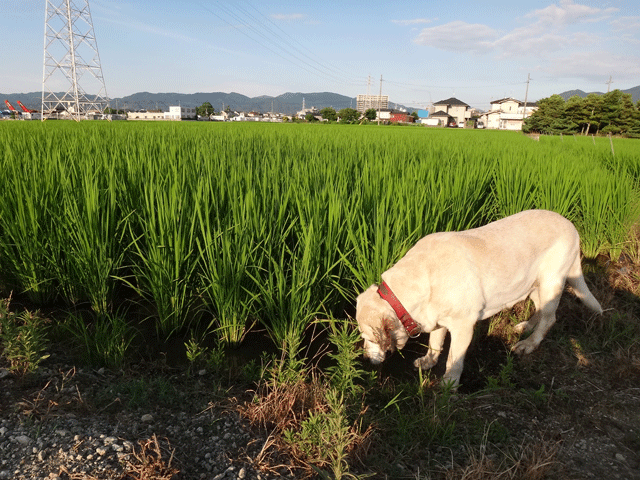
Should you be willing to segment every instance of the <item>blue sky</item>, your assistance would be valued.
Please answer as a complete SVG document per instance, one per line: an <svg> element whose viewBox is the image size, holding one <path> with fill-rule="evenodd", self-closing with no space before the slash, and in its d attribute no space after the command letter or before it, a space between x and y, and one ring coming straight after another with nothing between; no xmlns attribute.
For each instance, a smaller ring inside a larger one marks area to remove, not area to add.
<svg viewBox="0 0 640 480"><path fill-rule="evenodd" d="M534 100L575 88L587 91L607 91L606 81L612 76L611 88L625 89L640 85L640 0L601 2L582 0L528 1L474 1L332 2L287 1L137 0L119 1L89 0L108 96L115 98L141 91L190 93L215 91L236 92L249 96L278 95L287 92L327 91L353 96L363 92L379 93L382 75L382 91L393 102L419 106L454 96L475 107L488 109L490 101L508 96L524 100L527 75L531 75L528 98ZM3 46L0 50L0 93L40 92L42 85L43 43L45 0L0 0L0 24Z"/></svg>

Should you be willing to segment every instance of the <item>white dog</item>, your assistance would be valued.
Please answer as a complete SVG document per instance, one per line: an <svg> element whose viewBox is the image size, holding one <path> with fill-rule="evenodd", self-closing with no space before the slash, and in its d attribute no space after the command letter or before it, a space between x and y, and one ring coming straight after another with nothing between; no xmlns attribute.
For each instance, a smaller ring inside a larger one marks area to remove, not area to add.
<svg viewBox="0 0 640 480"><path fill-rule="evenodd" d="M537 310L530 319L515 326L519 332L534 330L528 338L517 343L512 350L519 354L527 354L536 349L555 320L555 313L566 282L573 288L576 295L590 309L602 314L602 308L586 286L581 268L579 235L572 223L557 213L541 210L528 210L475 229L459 232L434 233L423 238L401 259L381 276L383 281L380 287L373 285L357 297L356 319L364 342L365 355L375 364L383 362L387 351L402 349L408 340L422 332L430 332L428 353L414 362L416 367L426 369L436 365L447 331L451 334L451 343L443 381L458 385L466 352L473 336L474 324L516 304L530 296Z"/></svg>

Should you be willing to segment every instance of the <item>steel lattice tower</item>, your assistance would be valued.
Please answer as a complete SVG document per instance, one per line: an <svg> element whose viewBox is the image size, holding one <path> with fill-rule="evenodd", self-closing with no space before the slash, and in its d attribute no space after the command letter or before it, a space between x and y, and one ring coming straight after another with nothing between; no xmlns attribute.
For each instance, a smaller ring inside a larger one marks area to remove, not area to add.
<svg viewBox="0 0 640 480"><path fill-rule="evenodd" d="M42 116L43 120L64 112L76 120L84 119L93 114L103 114L108 104L108 100L88 0L47 0L45 16L43 80L42 95Z"/></svg>

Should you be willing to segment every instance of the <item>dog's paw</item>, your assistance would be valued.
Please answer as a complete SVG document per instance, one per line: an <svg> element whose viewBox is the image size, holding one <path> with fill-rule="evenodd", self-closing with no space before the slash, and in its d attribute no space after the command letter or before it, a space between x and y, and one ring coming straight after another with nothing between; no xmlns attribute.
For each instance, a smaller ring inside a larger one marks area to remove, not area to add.
<svg viewBox="0 0 640 480"><path fill-rule="evenodd" d="M515 354L520 355L530 354L532 352L539 346L529 339L526 339L515 344L512 348L512 350Z"/></svg>
<svg viewBox="0 0 640 480"><path fill-rule="evenodd" d="M415 360L414 363L415 368L426 370L430 369L436 365L437 363L438 358L427 355L428 356L421 357Z"/></svg>
<svg viewBox="0 0 640 480"><path fill-rule="evenodd" d="M533 328L529 321L523 321L514 326L514 332L521 334L529 331Z"/></svg>

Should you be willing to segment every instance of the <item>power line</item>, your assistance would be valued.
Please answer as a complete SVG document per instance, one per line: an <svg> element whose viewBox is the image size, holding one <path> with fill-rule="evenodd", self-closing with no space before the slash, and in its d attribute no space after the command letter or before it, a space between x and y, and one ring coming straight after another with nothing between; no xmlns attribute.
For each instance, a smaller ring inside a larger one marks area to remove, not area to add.
<svg viewBox="0 0 640 480"><path fill-rule="evenodd" d="M285 40L282 36L270 29L268 30L304 57L316 64L321 68L333 74L343 78L355 81L355 77L346 76L343 71L333 67L330 65L326 65L311 56L315 57L315 54L296 39L290 35L273 21L266 15L258 10L255 6L250 3L247 4L284 35L289 39ZM295 43L308 52L307 54L300 49L291 44ZM242 9L239 5L238 8ZM264 23L261 22L263 27Z"/></svg>
<svg viewBox="0 0 640 480"><path fill-rule="evenodd" d="M443 89L449 89L453 87L450 85L436 85L418 84L402 82L390 80L384 80L388 83L393 85L415 89L416 88L425 90L438 88ZM527 82L515 82L513 83L506 83L490 85L484 85L456 86L455 89L466 89L489 88L498 88L506 86L512 86L525 84Z"/></svg>
<svg viewBox="0 0 640 480"><path fill-rule="evenodd" d="M238 31L254 42L258 43L264 48L286 61L295 65L299 68L313 75L319 75L337 82L357 84L352 79L344 76L338 76L331 72L329 68L295 48L297 52L309 59L309 61L294 52L291 51L291 45L285 41L282 37L250 13L241 7L235 5L236 11L231 10L228 6L215 2L221 11L244 28L241 28L201 3L201 7L225 23ZM261 28L255 26L256 22ZM315 63L320 66L314 65L311 61Z"/></svg>

